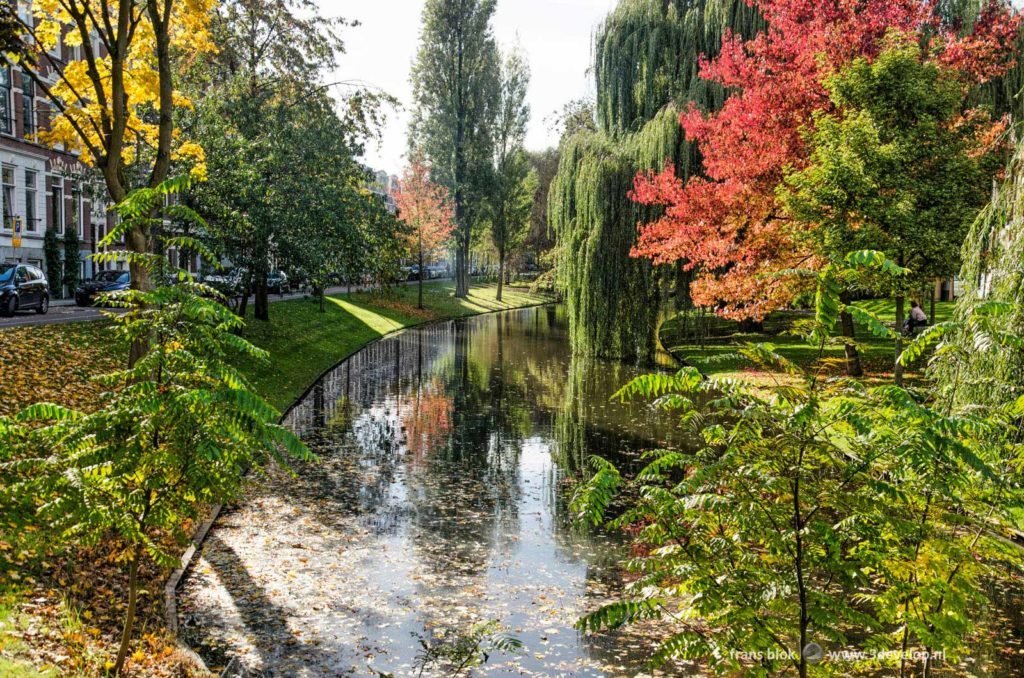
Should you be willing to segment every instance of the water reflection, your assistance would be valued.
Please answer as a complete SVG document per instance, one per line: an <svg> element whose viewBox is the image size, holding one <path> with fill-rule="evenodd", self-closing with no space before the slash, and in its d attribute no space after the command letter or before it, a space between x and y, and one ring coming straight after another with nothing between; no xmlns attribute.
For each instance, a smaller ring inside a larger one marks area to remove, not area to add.
<svg viewBox="0 0 1024 678"><path fill-rule="evenodd" d="M183 622L192 639L215 663L228 654L239 654L250 668L272 670L275 675L329 675L376 670L405 675L414 672L419 638L431 642L485 620L498 620L525 643L527 652L511 657L494 656L483 670L501 673L599 675L638 671L653 641L631 632L583 639L571 627L580 614L612 598L620 586L617 564L625 549L614 535L582 533L567 521L567 479L595 452L630 467L639 451L670 442L667 423L645 406L610 403L609 396L638 370L616 362L585 363L571 359L561 311L546 307L432 325L404 333L367 347L324 377L286 419L320 457L319 463L299 467L294 477L278 472L259 482L251 499L222 518L182 596ZM255 622L271 610L275 623Z"/></svg>

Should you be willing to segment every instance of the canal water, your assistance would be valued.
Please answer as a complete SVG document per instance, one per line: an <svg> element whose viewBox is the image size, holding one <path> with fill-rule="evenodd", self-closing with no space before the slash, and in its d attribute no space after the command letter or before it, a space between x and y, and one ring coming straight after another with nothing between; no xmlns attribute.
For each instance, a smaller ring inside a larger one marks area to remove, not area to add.
<svg viewBox="0 0 1024 678"><path fill-rule="evenodd" d="M476 675L637 675L657 641L653 628L638 627L602 635L580 635L573 627L580 615L614 599L624 584L618 564L629 552L618 536L573 525L568 510L573 478L594 453L634 468L642 451L669 444L670 425L648 407L611 402L610 396L640 370L619 362L586 362L571 358L561 310L550 306L446 322L410 330L370 345L325 375L285 419L318 456L319 461L256 478L245 502L222 513L181 593L180 619L186 639L216 668L234 657L250 670L276 676L393 675L445 675L463 658L459 651L504 632L523 644L518 651L493 650Z"/></svg>

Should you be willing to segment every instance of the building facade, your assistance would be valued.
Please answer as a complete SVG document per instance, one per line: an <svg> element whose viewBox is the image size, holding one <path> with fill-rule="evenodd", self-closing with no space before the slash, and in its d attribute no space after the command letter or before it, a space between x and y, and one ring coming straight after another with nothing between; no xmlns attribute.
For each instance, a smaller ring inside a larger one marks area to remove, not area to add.
<svg viewBox="0 0 1024 678"><path fill-rule="evenodd" d="M16 66L0 62L0 211L0 261L29 263L46 270L44 239L48 229L53 229L60 240L63 253L65 234L72 229L78 236L79 278L84 279L93 276L95 266L89 255L96 251L96 244L107 228L108 218L105 201L93 199L95 182L94 175L76 155L59 148L51 148L41 142L40 134L47 129L53 112L50 103L41 96L34 82ZM63 58L71 56L66 47L61 47ZM48 277L55 278L52 272L47 271ZM57 297L58 290L51 291Z"/></svg>

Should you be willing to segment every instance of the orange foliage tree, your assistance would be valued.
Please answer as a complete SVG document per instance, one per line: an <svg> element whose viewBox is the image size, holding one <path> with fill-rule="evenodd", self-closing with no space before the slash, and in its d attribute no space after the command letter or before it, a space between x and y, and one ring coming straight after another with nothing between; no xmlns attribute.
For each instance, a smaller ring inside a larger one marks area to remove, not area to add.
<svg viewBox="0 0 1024 678"><path fill-rule="evenodd" d="M423 309L424 258L426 254L434 253L448 243L455 229L454 211L450 203L447 188L431 180L429 165L422 158L414 158L404 172L399 185L393 191L393 197L398 208L400 220L409 226L409 248L416 253L418 261L418 308Z"/></svg>

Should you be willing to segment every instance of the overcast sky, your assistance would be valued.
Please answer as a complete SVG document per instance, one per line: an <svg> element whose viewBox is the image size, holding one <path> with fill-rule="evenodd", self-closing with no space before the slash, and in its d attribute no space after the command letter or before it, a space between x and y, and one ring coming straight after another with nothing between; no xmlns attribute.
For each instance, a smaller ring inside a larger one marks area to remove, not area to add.
<svg viewBox="0 0 1024 678"><path fill-rule="evenodd" d="M616 0L498 0L498 9L492 25L503 50L518 44L530 61L532 78L528 97L532 113L527 143L529 149L539 149L558 143L545 120L569 101L591 93L593 88L587 73L590 63L592 30L616 4ZM368 148L365 160L371 167L399 174L407 148L406 138L411 100L410 68L417 49L423 0L318 0L323 15L359 20L361 25L344 31L347 53L339 59L339 68L331 81L358 80L386 91L401 100L403 110L390 112L382 145Z"/></svg>

